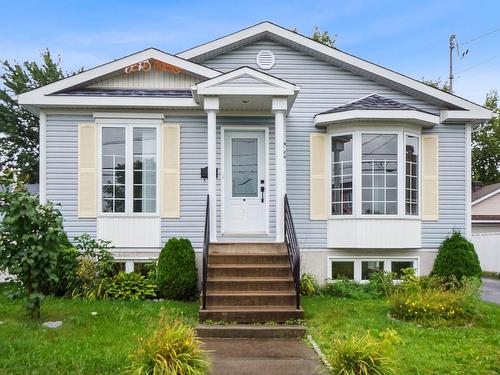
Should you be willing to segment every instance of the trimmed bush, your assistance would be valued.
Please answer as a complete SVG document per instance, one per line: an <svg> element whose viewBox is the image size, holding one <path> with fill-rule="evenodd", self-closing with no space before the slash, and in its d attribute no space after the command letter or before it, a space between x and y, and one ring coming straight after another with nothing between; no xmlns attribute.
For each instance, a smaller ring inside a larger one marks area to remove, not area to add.
<svg viewBox="0 0 500 375"><path fill-rule="evenodd" d="M152 336L144 340L140 338L140 346L129 355L130 364L126 369L125 373L134 375L171 374L202 375L206 374L210 366L206 353L201 347L202 343L196 334L193 328L179 321L171 321L165 318L164 313L161 318L159 326Z"/></svg>
<svg viewBox="0 0 500 375"><path fill-rule="evenodd" d="M454 277L458 280L460 280L464 277L481 277L481 269L479 260L473 244L466 239L458 232L454 232L453 234L445 239L440 246L439 251L434 263L432 274L441 277L449 278Z"/></svg>
<svg viewBox="0 0 500 375"><path fill-rule="evenodd" d="M191 242L187 239L173 237L165 245L160 254L157 267L157 284L160 295L165 298L183 300L189 300L196 296L197 288L197 272L195 260L195 254Z"/></svg>
<svg viewBox="0 0 500 375"><path fill-rule="evenodd" d="M50 291L57 296L63 296L71 293L74 288L78 286L78 279L77 272L79 268L79 258L80 254L72 245L63 247L58 254L56 264L57 264L55 272L56 272L57 280L52 283Z"/></svg>

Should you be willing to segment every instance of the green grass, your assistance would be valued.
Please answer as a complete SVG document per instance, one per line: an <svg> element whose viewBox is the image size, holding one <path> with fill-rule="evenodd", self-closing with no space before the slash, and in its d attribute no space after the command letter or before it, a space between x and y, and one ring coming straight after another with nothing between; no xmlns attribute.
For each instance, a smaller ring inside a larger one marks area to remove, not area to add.
<svg viewBox="0 0 500 375"><path fill-rule="evenodd" d="M158 320L161 307L165 308L169 314L175 315L192 324L196 323L199 305L195 302L176 302L172 301L156 302L132 302L76 300L57 298L47 298L42 305L42 315L39 321L29 319L23 308L23 300L11 301L6 298L0 288L0 321L4 322L0 327L0 374L120 374L127 363L128 355L137 344L138 337L147 337ZM51 320L63 320L63 327L56 329L44 328L40 323ZM97 312L97 316L92 316L91 312Z"/></svg>
<svg viewBox="0 0 500 375"><path fill-rule="evenodd" d="M309 331L327 357L332 356L332 345L335 338L346 338L355 333L362 334L368 330L375 336L387 328L395 329L404 341L397 346L394 359L396 375L436 374L500 374L500 306L481 302L480 309L484 317L472 327L448 328L430 328L420 327L415 324L391 320L387 317L388 305L382 300L367 300L359 301L328 297L303 297L302 302L305 312L306 323Z"/></svg>

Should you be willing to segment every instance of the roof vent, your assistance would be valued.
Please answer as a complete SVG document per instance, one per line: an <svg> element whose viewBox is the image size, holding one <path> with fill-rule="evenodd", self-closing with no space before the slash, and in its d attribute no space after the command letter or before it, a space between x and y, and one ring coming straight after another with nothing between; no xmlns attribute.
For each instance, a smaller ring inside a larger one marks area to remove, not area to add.
<svg viewBox="0 0 500 375"><path fill-rule="evenodd" d="M256 62L259 67L264 70L268 70L272 68L275 64L275 55L269 50L262 50L257 54L256 58Z"/></svg>

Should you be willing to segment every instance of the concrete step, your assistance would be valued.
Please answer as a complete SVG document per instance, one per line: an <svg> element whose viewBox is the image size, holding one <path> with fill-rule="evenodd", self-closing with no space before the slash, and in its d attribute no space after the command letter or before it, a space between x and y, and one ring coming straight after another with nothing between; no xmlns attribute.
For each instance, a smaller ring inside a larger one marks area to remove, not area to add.
<svg viewBox="0 0 500 375"><path fill-rule="evenodd" d="M233 324L227 325L214 325L200 324L197 328L197 333L199 337L204 338L300 338L304 336L306 331L304 326L300 325L237 325Z"/></svg>
<svg viewBox="0 0 500 375"><path fill-rule="evenodd" d="M225 306L232 306L236 305L243 306L278 305L294 305L296 302L296 294L294 291L290 292L284 291L261 291L253 292L231 291L207 291L207 305L210 306L214 305Z"/></svg>
<svg viewBox="0 0 500 375"><path fill-rule="evenodd" d="M215 277L213 278L222 277L256 278L263 277L289 277L291 274L289 265L248 264L208 264L208 277Z"/></svg>
<svg viewBox="0 0 500 375"><path fill-rule="evenodd" d="M304 314L302 309L296 309L295 305L291 306L276 306L268 305L266 306L209 306L209 308L205 310L200 309L199 314L200 322L205 322L205 320L244 323L257 323L270 322L283 323L290 320L303 319Z"/></svg>
<svg viewBox="0 0 500 375"><path fill-rule="evenodd" d="M209 253L209 263L212 264L265 264L288 265L289 263L288 254L274 254L252 253L233 253L225 252L223 253L219 252L217 253Z"/></svg>
<svg viewBox="0 0 500 375"><path fill-rule="evenodd" d="M286 247L284 243L269 243L271 242L261 243L256 242L250 243L229 243L231 242L223 243L211 243L209 247L209 254L226 253L239 253L246 254L250 253L271 254L287 254Z"/></svg>
<svg viewBox="0 0 500 375"><path fill-rule="evenodd" d="M208 278L208 290L211 291L282 291L294 291L293 277L289 276L290 277L271 277L249 278L230 277Z"/></svg>

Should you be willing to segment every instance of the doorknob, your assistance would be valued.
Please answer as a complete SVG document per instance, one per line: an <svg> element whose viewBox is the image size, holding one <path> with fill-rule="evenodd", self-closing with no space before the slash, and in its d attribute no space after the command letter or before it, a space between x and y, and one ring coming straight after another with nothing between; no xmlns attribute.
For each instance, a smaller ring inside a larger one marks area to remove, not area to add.
<svg viewBox="0 0 500 375"><path fill-rule="evenodd" d="M260 180L261 185L260 189L261 193L261 203L264 203L264 193L265 189L264 184L265 181L264 180Z"/></svg>

